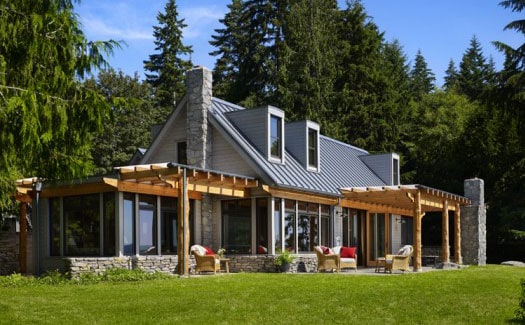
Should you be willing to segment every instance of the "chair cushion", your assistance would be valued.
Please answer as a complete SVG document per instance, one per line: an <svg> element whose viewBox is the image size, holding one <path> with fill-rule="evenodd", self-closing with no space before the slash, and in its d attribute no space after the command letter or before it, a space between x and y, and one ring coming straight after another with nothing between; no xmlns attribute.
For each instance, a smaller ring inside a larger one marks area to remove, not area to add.
<svg viewBox="0 0 525 325"><path fill-rule="evenodd" d="M410 245L406 245L401 248L400 249L397 254L397 255L408 256L406 255L410 254L411 249Z"/></svg>
<svg viewBox="0 0 525 325"><path fill-rule="evenodd" d="M206 250L203 246L199 245L193 245L190 250L195 252L200 255L206 255Z"/></svg>
<svg viewBox="0 0 525 325"><path fill-rule="evenodd" d="M356 262L355 258L342 258L339 260L343 263L352 263Z"/></svg>
<svg viewBox="0 0 525 325"><path fill-rule="evenodd" d="M206 253L206 255L215 255L215 254L211 248L209 247L205 247Z"/></svg>
<svg viewBox="0 0 525 325"><path fill-rule="evenodd" d="M344 247L344 246L341 248L340 255L343 258L355 258L356 247Z"/></svg>
<svg viewBox="0 0 525 325"><path fill-rule="evenodd" d="M343 246L336 246L332 248L332 249L334 253L334 254L339 255L340 255L341 247Z"/></svg>

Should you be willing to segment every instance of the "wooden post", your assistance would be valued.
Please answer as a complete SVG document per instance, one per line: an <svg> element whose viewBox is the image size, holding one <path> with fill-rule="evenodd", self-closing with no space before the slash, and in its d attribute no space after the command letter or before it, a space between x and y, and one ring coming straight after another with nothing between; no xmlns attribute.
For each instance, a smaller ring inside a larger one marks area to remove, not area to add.
<svg viewBox="0 0 525 325"><path fill-rule="evenodd" d="M421 245L422 239L421 226L422 222L421 199L421 195L419 190L415 195L414 204L414 218L413 222L414 232L414 243L413 266L413 272L422 272Z"/></svg>
<svg viewBox="0 0 525 325"><path fill-rule="evenodd" d="M186 174L184 169L184 176L180 178L178 186L179 190L178 205L178 248L177 252L178 256L178 265L177 269L179 275L184 275L188 274L189 268L189 203L187 186L186 181Z"/></svg>
<svg viewBox="0 0 525 325"><path fill-rule="evenodd" d="M441 258L443 263L449 263L450 261L449 235L449 228L448 205L448 201L444 199L443 203L442 218L442 251Z"/></svg>
<svg viewBox="0 0 525 325"><path fill-rule="evenodd" d="M20 202L20 221L19 244L19 263L20 273L23 274L27 273L27 221L26 217L27 211L27 202Z"/></svg>
<svg viewBox="0 0 525 325"><path fill-rule="evenodd" d="M455 231L455 238L454 251L455 263L459 264L460 265L462 264L461 247L461 232L460 213L461 215L460 208L460 204L456 202L455 209L454 217Z"/></svg>

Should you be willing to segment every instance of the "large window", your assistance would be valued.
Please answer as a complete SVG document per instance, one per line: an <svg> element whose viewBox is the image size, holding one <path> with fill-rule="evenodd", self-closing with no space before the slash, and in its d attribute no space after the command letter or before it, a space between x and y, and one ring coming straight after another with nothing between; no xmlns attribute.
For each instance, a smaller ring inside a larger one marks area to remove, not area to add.
<svg viewBox="0 0 525 325"><path fill-rule="evenodd" d="M185 142L178 142L177 145L177 163L187 165L187 143Z"/></svg>
<svg viewBox="0 0 525 325"><path fill-rule="evenodd" d="M299 252L313 251L314 245L319 245L318 230L319 209L319 205L305 202L298 201L298 226L297 230L298 242L298 248Z"/></svg>
<svg viewBox="0 0 525 325"><path fill-rule="evenodd" d="M271 114L270 119L270 153L271 157L279 159L283 158L282 157L282 119L279 117Z"/></svg>
<svg viewBox="0 0 525 325"><path fill-rule="evenodd" d="M114 192L108 192L103 194L103 248L104 252L103 253L104 256L115 256L116 252L116 222L115 207L116 201Z"/></svg>
<svg viewBox="0 0 525 325"><path fill-rule="evenodd" d="M267 254L268 252L268 198L256 198L256 233L257 243L256 254Z"/></svg>
<svg viewBox="0 0 525 325"><path fill-rule="evenodd" d="M330 240L331 236L330 217L330 206L326 205L321 205L321 242L320 240L321 245L326 246L331 246Z"/></svg>
<svg viewBox="0 0 525 325"><path fill-rule="evenodd" d="M319 167L318 166L318 134L317 130L309 128L308 131L308 167L315 168Z"/></svg>
<svg viewBox="0 0 525 325"><path fill-rule="evenodd" d="M156 205L157 197L148 195L139 195L139 249L140 255L157 255L157 217L156 219L157 212Z"/></svg>
<svg viewBox="0 0 525 325"><path fill-rule="evenodd" d="M89 195L66 197L63 199L64 213L64 220L65 256L100 256L100 194Z"/></svg>
<svg viewBox="0 0 525 325"><path fill-rule="evenodd" d="M222 201L222 247L225 248L227 253L236 254L247 254L251 252L251 199L245 199L243 200L226 200Z"/></svg>
<svg viewBox="0 0 525 325"><path fill-rule="evenodd" d="M162 228L161 237L161 254L166 255L177 254L178 242L178 232L177 223L178 219L177 204L177 199L168 197L161 197L161 230Z"/></svg>
<svg viewBox="0 0 525 325"><path fill-rule="evenodd" d="M50 230L49 228L50 234L50 256L60 256L61 252L60 248L61 240L60 242L61 236L60 231L61 227L60 222L60 198L54 198L50 200Z"/></svg>
<svg viewBox="0 0 525 325"><path fill-rule="evenodd" d="M295 252L295 236L296 232L295 228L296 210L295 205L296 201L290 200L285 200L284 228L284 239L285 249L291 251Z"/></svg>
<svg viewBox="0 0 525 325"><path fill-rule="evenodd" d="M281 199L275 198L274 201L274 210L273 214L274 220L274 243L275 251L280 251L282 248L282 222Z"/></svg>
<svg viewBox="0 0 525 325"><path fill-rule="evenodd" d="M132 255L136 254L135 247L135 194L131 193L124 193L124 204L123 227L124 233L123 244L124 244L123 251L124 255Z"/></svg>

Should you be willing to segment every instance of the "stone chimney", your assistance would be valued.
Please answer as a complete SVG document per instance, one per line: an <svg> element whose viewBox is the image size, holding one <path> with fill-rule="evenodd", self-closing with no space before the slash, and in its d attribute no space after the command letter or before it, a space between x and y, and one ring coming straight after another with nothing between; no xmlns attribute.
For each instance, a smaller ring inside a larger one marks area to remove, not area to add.
<svg viewBox="0 0 525 325"><path fill-rule="evenodd" d="M211 148L210 133L208 129L208 111L211 107L212 89L212 72L203 66L197 66L187 72L187 159L188 165L200 168L210 168L211 162L209 161Z"/></svg>
<svg viewBox="0 0 525 325"><path fill-rule="evenodd" d="M472 204L461 208L461 240L463 262L467 264L482 265L486 265L486 250L487 246L486 235L486 207L484 201L484 180L477 178L472 179L468 179L464 181L464 190L465 196L471 200Z"/></svg>

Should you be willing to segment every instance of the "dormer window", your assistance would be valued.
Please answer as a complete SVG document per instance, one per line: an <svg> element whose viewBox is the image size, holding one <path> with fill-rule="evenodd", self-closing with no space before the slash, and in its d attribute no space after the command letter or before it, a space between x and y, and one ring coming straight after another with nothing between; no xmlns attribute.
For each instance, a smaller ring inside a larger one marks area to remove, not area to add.
<svg viewBox="0 0 525 325"><path fill-rule="evenodd" d="M393 175L392 179L393 183L392 185L398 185L400 184L399 177L399 161L396 157L392 160L393 164L393 168L392 175Z"/></svg>
<svg viewBox="0 0 525 325"><path fill-rule="evenodd" d="M308 167L310 168L317 169L318 165L318 131L314 129L310 128L308 128Z"/></svg>
<svg viewBox="0 0 525 325"><path fill-rule="evenodd" d="M270 115L270 154L271 158L273 158L281 160L282 158L282 118L274 115Z"/></svg>

